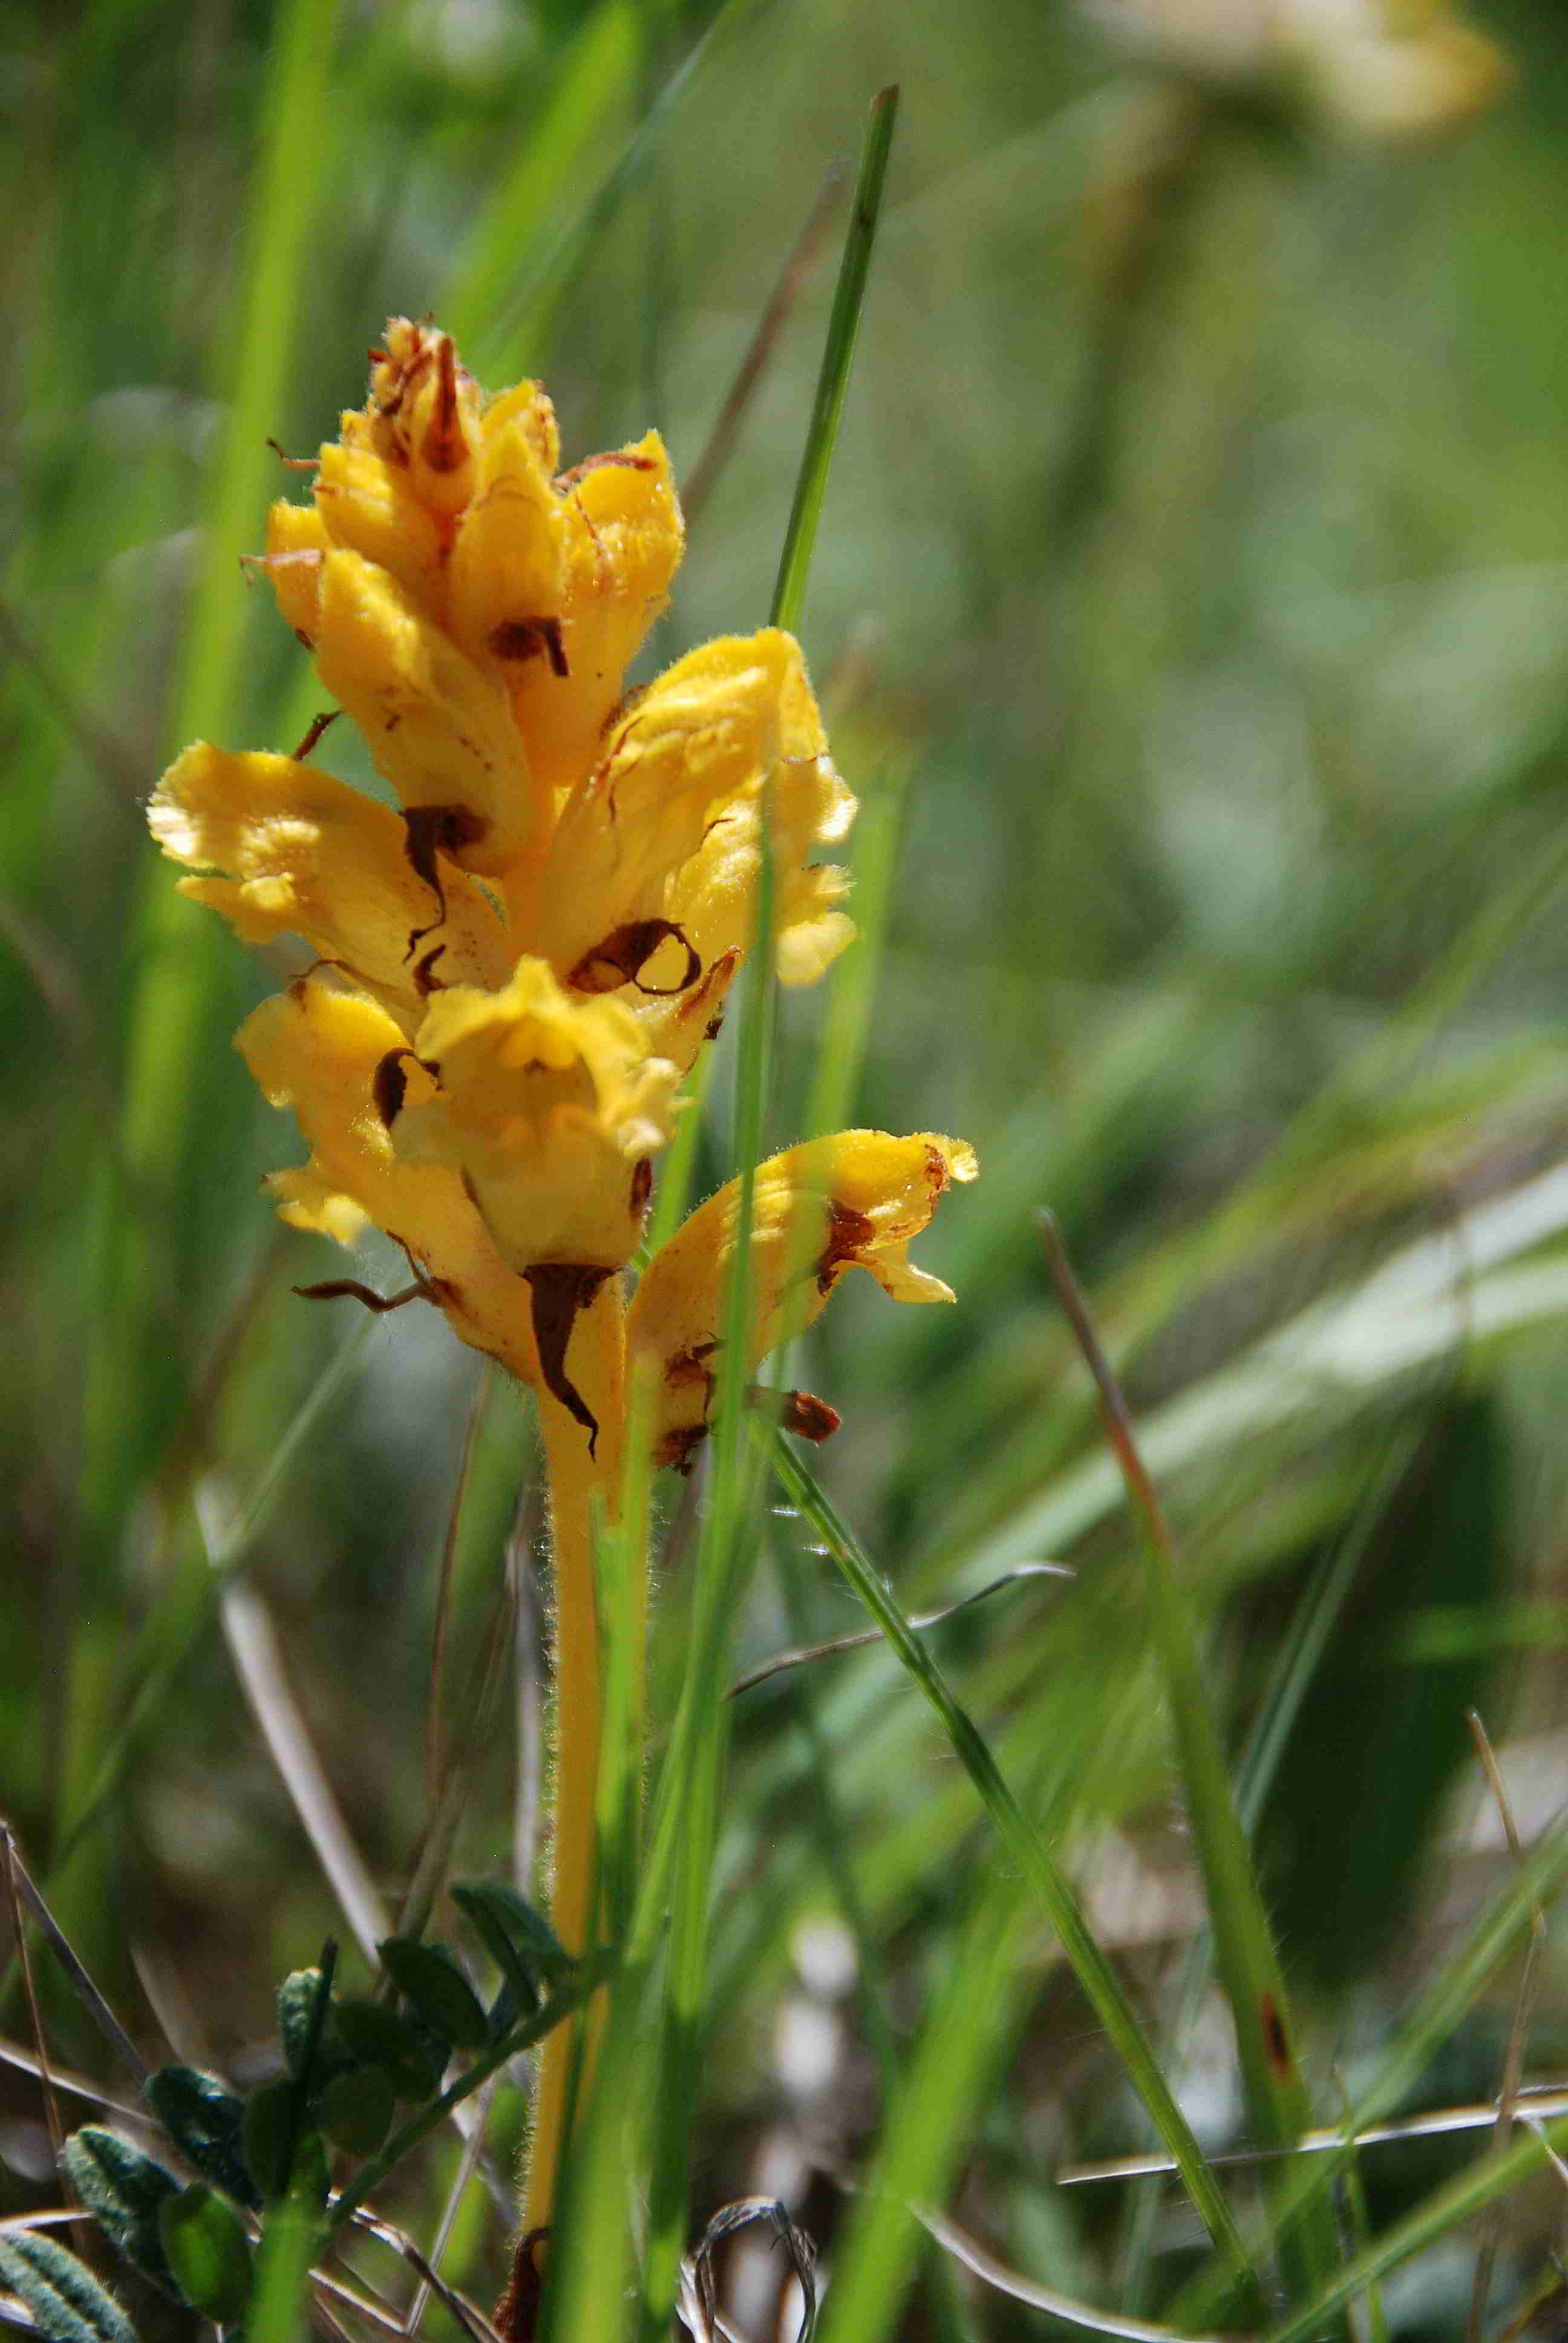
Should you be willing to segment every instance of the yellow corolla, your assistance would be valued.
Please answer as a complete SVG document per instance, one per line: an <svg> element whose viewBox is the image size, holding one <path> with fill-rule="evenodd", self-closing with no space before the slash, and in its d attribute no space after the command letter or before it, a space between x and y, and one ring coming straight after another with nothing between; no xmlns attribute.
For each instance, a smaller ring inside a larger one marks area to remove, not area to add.
<svg viewBox="0 0 1568 2343"><path fill-rule="evenodd" d="M591 1426L563 1363L576 1317L638 1242L655 1156L672 1132L678 1081L717 1024L724 995L749 944L763 857L772 863L778 973L791 983L815 979L850 937L844 872L813 858L849 830L856 802L836 772L798 645L777 628L700 646L641 690L627 694L624 671L663 604L682 548L682 524L667 458L657 435L563 472L553 407L535 383L487 399L437 328L394 319L373 358L369 397L316 458L311 503L273 507L262 567L340 710L352 719L397 803L383 804L311 762L319 725L293 758L193 744L166 773L148 810L155 837L186 872L180 885L257 944L297 934L313 955L307 980L252 1021L240 1041L269 1097L294 1105L312 1146L310 1164L276 1183L288 1217L347 1241L367 1218L400 1239L464 1339L507 1353L492 1322L528 1328L511 1363ZM521 1292L469 1307L477 1262Z"/></svg>
<svg viewBox="0 0 1568 2343"><path fill-rule="evenodd" d="M754 1179L746 1368L749 1374L771 1350L813 1323L839 1278L851 1267L864 1268L896 1301L951 1302L951 1289L908 1260L909 1242L927 1226L947 1186L976 1177L977 1162L969 1145L930 1132L904 1136L855 1130L797 1146L760 1164ZM725 1301L739 1218L740 1185L733 1181L697 1210L657 1255L638 1289L628 1320L628 1355L651 1369L656 1387L655 1442L658 1463L686 1464L709 1427Z"/></svg>

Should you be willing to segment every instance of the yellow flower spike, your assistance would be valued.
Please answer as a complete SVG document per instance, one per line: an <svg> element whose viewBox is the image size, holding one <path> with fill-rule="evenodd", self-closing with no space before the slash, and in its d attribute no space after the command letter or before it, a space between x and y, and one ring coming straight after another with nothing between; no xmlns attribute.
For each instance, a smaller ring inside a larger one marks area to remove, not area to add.
<svg viewBox="0 0 1568 2343"><path fill-rule="evenodd" d="M307 1165L271 1176L267 1184L286 1222L350 1244L369 1221L404 1245L429 1284L429 1294L464 1342L501 1360L520 1380L538 1382L531 1288L503 1261L456 1171L437 1162L408 1162L396 1150L387 1123L385 1065L404 1042L400 1028L374 1002L318 982L302 981L261 1003L240 1029L236 1043L271 1105L292 1108L312 1153Z"/></svg>
<svg viewBox="0 0 1568 2343"><path fill-rule="evenodd" d="M451 553L448 585L452 632L472 657L500 661L509 681L527 661L539 660L558 682L568 676L561 620L567 588L567 527L562 499L555 488L546 452L556 442L553 427L545 432L535 402L513 411L502 428L485 430L473 499L463 513Z"/></svg>
<svg viewBox="0 0 1568 2343"><path fill-rule="evenodd" d="M317 510L332 544L357 552L395 578L422 608L434 610L445 590L444 573L447 548L436 517L419 502L406 473L390 465L370 448L337 441L322 445L314 492Z"/></svg>
<svg viewBox="0 0 1568 2343"><path fill-rule="evenodd" d="M389 319L382 346L372 353L370 393L365 410L371 447L385 463L407 473L413 495L434 514L454 516L467 501L473 487L474 459L481 430L483 397L472 377L459 365L451 337L430 325Z"/></svg>
<svg viewBox="0 0 1568 2343"><path fill-rule="evenodd" d="M222 912L246 942L263 943L282 933L299 934L317 955L362 985L411 1037L425 1015L429 994L447 983L504 986L513 961L505 930L482 889L458 870L446 873L445 911L437 938L421 950L410 949L430 924L433 904L428 886L409 863L406 825L388 809L311 765L266 752L236 754L199 742L185 751L166 774L148 805L149 827L166 854L197 874L180 880L180 890Z"/></svg>
<svg viewBox="0 0 1568 2343"><path fill-rule="evenodd" d="M314 649L318 627L318 607L322 563L333 542L322 514L313 507L299 507L281 498L271 505L266 518L266 551L256 565L266 570L281 615L307 649Z"/></svg>
<svg viewBox="0 0 1568 2343"><path fill-rule="evenodd" d="M678 1088L749 942L767 819L780 976L809 982L849 940L844 873L811 859L849 827L855 802L833 769L799 648L779 631L710 644L630 698L625 672L666 600L684 540L668 458L657 435L564 471L550 400L529 382L487 401L438 328L394 318L372 360L370 396L322 449L310 501L273 505L261 558L281 609L400 801L400 813L347 787L298 757L235 755L200 742L177 759L153 799L149 819L186 892L223 913L251 941L297 932L335 974L301 980L252 1015L237 1040L266 1096L298 1117L309 1160L267 1183L285 1219L348 1244L371 1222L407 1246L417 1279L389 1302L350 1277L305 1290L386 1307L420 1299L441 1307L460 1339L497 1357L537 1393L549 1489L556 1658L552 1921L571 1949L592 1933L599 1700L595 1540L618 1519L626 1423L623 1270L641 1232L656 1152L670 1138ZM749 1348L757 1356L813 1314L841 1270L858 1262L910 1299L946 1293L904 1258L940 1188L973 1163L952 1141L849 1134L832 1150L797 1150L758 1175L760 1300ZM722 1284L727 1193L692 1219L643 1280L634 1321L666 1379L661 1452L678 1459L701 1437ZM529 2225L546 2224L581 2043L592 2056L592 2016L554 2032L542 2053L528 2203ZM815 1403L789 1420L818 1437L832 1416Z"/></svg>
<svg viewBox="0 0 1568 2343"><path fill-rule="evenodd" d="M863 1267L896 1300L920 1302L953 1301L950 1287L909 1262L908 1245L928 1224L947 1186L976 1177L977 1160L967 1143L928 1132L904 1137L855 1130L797 1146L759 1166L754 1179L747 1371L750 1373L769 1352L814 1322L840 1276L850 1267ZM651 1263L638 1287L628 1317L628 1354L649 1363L658 1394L654 1433L656 1463L685 1465L708 1429L727 1282L734 1250L741 1190L734 1181L694 1212Z"/></svg>
<svg viewBox="0 0 1568 2343"><path fill-rule="evenodd" d="M434 996L416 1042L415 1063L433 1082L392 1115L395 1143L405 1160L452 1166L510 1268L528 1279L535 1293L535 1327L545 1384L597 1443L598 1424L565 1372L565 1354L578 1316L638 1242L651 1186L651 1157L670 1137L679 1069L648 1054L635 1018L616 1001L574 1000L561 989L545 960L526 957L499 993L457 987Z"/></svg>
<svg viewBox="0 0 1568 2343"><path fill-rule="evenodd" d="M395 1123L396 1144L407 1160L446 1161L465 1175L503 1254L521 1272L546 1262L611 1270L624 1265L638 1240L648 1190L647 1161L671 1135L678 1070L648 1055L634 1018L613 1001L575 1001L560 988L546 961L529 957L519 961L507 987L496 992L459 985L432 997L416 1041L418 1061L437 1071L437 1088L419 1105L411 1101Z"/></svg>
<svg viewBox="0 0 1568 2343"><path fill-rule="evenodd" d="M690 1063L751 934L765 805L770 810L779 969L787 980L810 980L853 934L851 922L833 907L848 889L842 870L809 865L808 855L847 832L856 802L834 770L798 645L783 632L769 628L749 639L724 638L687 655L642 693L612 738L608 756L566 801L540 883L539 944L575 990L617 996L637 1011L650 1046L684 1067Z"/></svg>
<svg viewBox="0 0 1568 2343"><path fill-rule="evenodd" d="M601 732L623 696L625 672L663 607L684 548L684 529L668 455L658 433L648 433L639 443L588 460L556 480L565 533L566 584L560 620L565 677L545 661L527 663L512 678L513 705L536 771L550 788L563 793L576 783L598 756Z"/></svg>
<svg viewBox="0 0 1568 2343"><path fill-rule="evenodd" d="M526 853L540 836L549 809L534 780L504 690L462 653L387 573L352 550L337 548L322 563L317 617L317 668L323 682L357 722L378 767L412 816L421 817L417 839L472 871L495 874ZM421 866L411 820L411 860Z"/></svg>

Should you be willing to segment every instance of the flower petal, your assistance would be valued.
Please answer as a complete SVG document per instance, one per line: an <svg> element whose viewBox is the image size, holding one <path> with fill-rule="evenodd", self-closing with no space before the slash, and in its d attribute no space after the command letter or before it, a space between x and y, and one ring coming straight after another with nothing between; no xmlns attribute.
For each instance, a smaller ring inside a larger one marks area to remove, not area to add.
<svg viewBox="0 0 1568 2343"><path fill-rule="evenodd" d="M635 1018L613 1001L575 999L561 988L546 962L531 957L520 960L508 985L498 993L457 986L433 998L417 1041L418 1061L435 1079L395 1119L394 1140L407 1160L447 1164L461 1175L508 1261L521 1273L545 1264L612 1270L628 1261L639 1235L648 1187L647 1161L670 1136L678 1071L649 1054Z"/></svg>
<svg viewBox="0 0 1568 2343"><path fill-rule="evenodd" d="M538 1380L531 1290L500 1259L457 1172L437 1162L407 1162L395 1150L379 1102L382 1071L390 1053L402 1054L402 1031L375 1002L305 980L264 1001L243 1024L236 1041L261 1089L274 1106L293 1108L312 1153L307 1165L272 1176L268 1183L286 1222L349 1242L368 1219L405 1245L432 1282L436 1298L462 1340L498 1358L523 1379Z"/></svg>
<svg viewBox="0 0 1568 2343"><path fill-rule="evenodd" d="M388 464L370 447L346 444L339 440L322 445L314 494L317 507L333 544L356 551L393 576L423 608L434 608L444 590L444 546L437 520L416 496L407 471Z"/></svg>
<svg viewBox="0 0 1568 2343"><path fill-rule="evenodd" d="M476 381L458 363L451 337L432 326L395 317L388 320L381 349L372 353L370 392L365 409L369 444L386 463L407 473L412 493L433 514L449 516L461 509L472 492L475 454L481 436L483 398Z"/></svg>
<svg viewBox="0 0 1568 2343"><path fill-rule="evenodd" d="M649 686L620 723L606 759L573 791L560 816L541 884L541 947L574 988L605 990L618 968L655 1048L687 1065L751 933L765 804L771 817L780 975L798 983L819 974L853 930L836 906L848 887L842 871L807 861L818 845L844 834L855 802L833 769L798 644L776 628L749 638L722 638L689 654ZM627 939L646 940L647 959L632 963ZM706 980L723 962L722 981Z"/></svg>
<svg viewBox="0 0 1568 2343"><path fill-rule="evenodd" d="M321 679L359 725L377 764L407 806L452 817L436 841L461 867L485 873L500 872L537 840L548 809L533 779L505 692L460 651L388 574L352 550L334 549L322 564L317 613L317 665Z"/></svg>
<svg viewBox="0 0 1568 2343"><path fill-rule="evenodd" d="M318 623L318 606L322 564L332 542L323 516L314 507L300 507L280 498L268 507L265 553L258 564L266 570L281 615L306 646L314 649Z"/></svg>
<svg viewBox="0 0 1568 2343"><path fill-rule="evenodd" d="M477 884L457 870L446 874L443 910L409 859L407 826L392 811L314 766L268 753L233 754L200 741L186 750L164 776L148 806L149 828L166 854L200 875L181 881L182 890L225 914L246 942L264 942L281 933L296 933L365 987L410 1035L424 1017L428 995L447 983L504 984L511 958L504 929Z"/></svg>
<svg viewBox="0 0 1568 2343"><path fill-rule="evenodd" d="M664 602L684 547L683 527L668 455L657 433L649 433L640 443L592 459L558 479L565 563L564 597L560 610L564 676L547 661L528 661L512 679L513 706L535 769L550 789L562 793L578 782L598 753L601 731L622 696L626 671Z"/></svg>
<svg viewBox="0 0 1568 2343"><path fill-rule="evenodd" d="M776 1346L812 1323L847 1268L862 1266L896 1299L915 1302L951 1301L950 1288L908 1261L909 1242L926 1227L947 1185L976 1176L974 1151L965 1143L927 1132L906 1137L857 1130L798 1146L759 1166L754 1184L747 1373ZM696 1211L656 1257L638 1286L627 1322L631 1358L649 1361L657 1376L656 1457L659 1463L684 1463L707 1429L739 1207L739 1182L732 1182Z"/></svg>
<svg viewBox="0 0 1568 2343"><path fill-rule="evenodd" d="M562 621L568 582L566 514L547 458L556 437L532 404L516 407L500 429L487 423L473 498L461 517L447 570L452 633L472 658L502 661L510 683L528 660L540 660L558 681L567 673ZM538 394L538 404L548 410L549 403Z"/></svg>

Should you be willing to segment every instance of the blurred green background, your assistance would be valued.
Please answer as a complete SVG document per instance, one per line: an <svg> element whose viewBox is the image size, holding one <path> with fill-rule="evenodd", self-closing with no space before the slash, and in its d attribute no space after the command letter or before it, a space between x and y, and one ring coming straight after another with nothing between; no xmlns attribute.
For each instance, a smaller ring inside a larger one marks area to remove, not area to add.
<svg viewBox="0 0 1568 2343"><path fill-rule="evenodd" d="M1320 1643L1261 1801L1260 1845L1331 2120L1336 2062L1353 2074L1510 1857L1463 1721L1481 1709L1529 1839L1554 1809L1568 1747L1568 20L1545 0L1474 17L1512 78L1439 17L1345 47L1326 11L1286 57L1255 9L1164 0L1105 22L1023 0L147 0L0 9L0 995L13 1040L0 1131L11 1557L0 1647L0 1809L133 2035L242 2078L257 2073L275 1977L345 1929L345 1881L396 1908L443 1820L438 1873L526 1865L537 1774L532 1433L521 1398L487 1390L432 1312L357 1323L288 1290L336 1272L319 1241L278 1234L256 1187L297 1141L253 1093L228 1035L275 980L175 891L137 802L187 738L287 748L319 694L267 596L240 568L272 495L298 491L265 443L307 455L363 397L364 353L389 311L434 312L493 387L537 373L559 408L567 461L658 425L683 478L697 467L773 286L839 172L728 459L695 510L660 660L765 618L831 294L847 178L874 91L890 79L904 103L880 241L803 630L842 769L860 794L871 900L891 857L886 940L859 1058L840 1028L853 1121L963 1133L983 1177L945 1203L920 1257L958 1288L950 1312L899 1312L855 1280L815 1337L808 1378L846 1417L820 1472L909 1605L936 1604L1022 1561L1060 1558L1078 1576L1012 1586L944 1631L942 1656L1016 1778L1066 1789L1084 1893L1147 2010L1167 2013L1194 1902L1124 1519L1033 1225L1052 1206L1132 1395L1197 1590L1212 1610L1215 1693L1239 1746L1317 1600ZM850 1858L897 2031L907 2033L987 1865L970 1795L890 1663L848 1657L747 1695L728 1791L710 2063L693 2204L757 2188L789 2195L829 2239L840 2217L812 2162L852 2165L877 2121L878 2090L821 1829ZM995 2021L994 2088L966 2147L963 2205L1005 2256L1046 2281L1109 2299L1137 2192L1053 2186L1060 2164L1142 2145L1137 2115L1043 1939L1030 1938ZM736 1666L859 1623L809 1554L790 1617L764 1566ZM1414 2095L1422 2106L1495 2091L1514 1978L1504 1973ZM54 2184L26 2078L0 2086L0 2213ZM1181 2054L1206 2139L1234 2144L1239 2113L1221 2027L1202 2009ZM1434 2257L1387 2302L1400 2335L1461 2331L1468 2246ZM773 1137L798 1136L807 1116L821 1002L792 999ZM504 2262L506 2220L476 2184L447 2266L487 2300ZM684 1589L678 1486L665 1498L655 1713L678 1655ZM283 1777L308 1743L347 1847L335 1889ZM1548 2199L1517 2207L1503 2240L1500 2304L1534 2282L1558 2220ZM1369 2153L1375 2218L1464 2152L1463 2141ZM1548 1956L1528 2068L1543 2077L1567 2053L1568 1975ZM65 2063L109 2073L74 2002L49 1985ZM977 2335L1043 2331L1040 2316L987 2296L964 2313ZM429 1697L443 1546L451 1574L438 1691ZM404 2217L428 2226L449 2161L417 2184ZM1393 87L1398 136L1356 95ZM522 2101L497 2100L498 2168Z"/></svg>

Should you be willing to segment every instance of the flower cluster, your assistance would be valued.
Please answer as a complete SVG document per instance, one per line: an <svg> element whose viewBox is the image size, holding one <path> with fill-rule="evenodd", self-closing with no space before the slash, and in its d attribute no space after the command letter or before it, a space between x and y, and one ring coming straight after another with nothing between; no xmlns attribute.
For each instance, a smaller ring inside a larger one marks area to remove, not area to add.
<svg viewBox="0 0 1568 2343"><path fill-rule="evenodd" d="M237 1042L267 1099L297 1114L310 1158L270 1182L285 1220L350 1243L369 1222L392 1234L458 1334L552 1396L596 1437L568 1354L578 1317L639 1242L657 1153L671 1134L681 1080L717 1023L749 942L765 841L775 872L777 973L789 985L817 979L851 936L843 871L813 858L848 830L856 805L832 763L799 646L776 628L707 643L631 692L624 675L665 601L684 538L668 460L657 434L563 471L551 402L530 382L487 400L440 330L395 318L373 357L369 397L319 452L311 502L273 506L262 562L279 604L397 800L395 810L309 762L318 729L294 758L195 744L167 771L149 806L154 836L186 870L183 891L221 911L246 941L303 937L314 965L247 1020ZM849 1133L777 1158L758 1174L753 1358L810 1317L845 1266L859 1262L904 1299L948 1297L903 1259L950 1177L972 1174L970 1151L936 1137ZM697 1212L643 1278L629 1329L658 1369L660 1458L681 1462L704 1430L735 1202L728 1190ZM807 1204L822 1215L820 1239L787 1240Z"/></svg>

